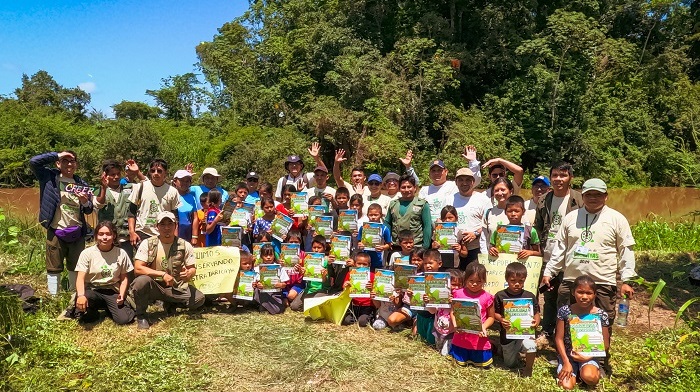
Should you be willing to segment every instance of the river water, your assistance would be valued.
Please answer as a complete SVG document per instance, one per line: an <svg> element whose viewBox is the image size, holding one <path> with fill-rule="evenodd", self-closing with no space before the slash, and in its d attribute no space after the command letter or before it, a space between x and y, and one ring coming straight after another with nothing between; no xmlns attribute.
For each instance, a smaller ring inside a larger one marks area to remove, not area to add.
<svg viewBox="0 0 700 392"><path fill-rule="evenodd" d="M700 211L700 189L692 188L658 188L620 189L609 189L608 205L624 214L631 224L656 216L666 220L676 221L681 220L693 220L691 214L696 211ZM39 188L17 188L15 189L0 189L0 207L15 216L30 217L38 217ZM524 191L523 197L529 197L528 191ZM697 221L700 222L700 215Z"/></svg>

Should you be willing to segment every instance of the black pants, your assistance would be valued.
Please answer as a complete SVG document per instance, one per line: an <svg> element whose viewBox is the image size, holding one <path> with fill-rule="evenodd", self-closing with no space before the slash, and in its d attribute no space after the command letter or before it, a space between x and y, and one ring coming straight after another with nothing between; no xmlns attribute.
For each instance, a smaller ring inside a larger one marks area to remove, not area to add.
<svg viewBox="0 0 700 392"><path fill-rule="evenodd" d="M465 271L467 265L472 262L477 261L478 261L478 256L480 252L480 251L479 247L475 249L469 250L467 256L465 257L460 257L459 267L458 267L461 271Z"/></svg>
<svg viewBox="0 0 700 392"><path fill-rule="evenodd" d="M346 313L342 322L342 325L348 325L353 324L357 321L363 327L371 323L374 317L375 312L375 308L372 306L359 306L352 304L351 305Z"/></svg>
<svg viewBox="0 0 700 392"><path fill-rule="evenodd" d="M551 290L542 292L544 301L542 312L542 319L541 321L542 329L548 336L553 337L555 328L556 327L558 307L558 292L563 277L563 273L559 273L558 275L550 280Z"/></svg>
<svg viewBox="0 0 700 392"><path fill-rule="evenodd" d="M106 309L110 316L116 324L120 325L127 324L133 321L135 314L134 310L127 304L117 305L117 301L118 293L111 289L96 289L86 288L85 293L88 302L86 311L80 315L80 321L85 322L92 322L99 319L99 309Z"/></svg>

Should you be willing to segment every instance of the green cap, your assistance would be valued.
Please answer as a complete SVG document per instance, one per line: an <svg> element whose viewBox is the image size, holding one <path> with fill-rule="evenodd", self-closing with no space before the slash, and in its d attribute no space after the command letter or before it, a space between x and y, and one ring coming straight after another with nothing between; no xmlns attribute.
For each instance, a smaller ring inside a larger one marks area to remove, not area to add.
<svg viewBox="0 0 700 392"><path fill-rule="evenodd" d="M602 180L597 178L593 178L588 180L584 182L582 189L582 194L592 190L598 191L602 193L607 193L607 187L604 181Z"/></svg>

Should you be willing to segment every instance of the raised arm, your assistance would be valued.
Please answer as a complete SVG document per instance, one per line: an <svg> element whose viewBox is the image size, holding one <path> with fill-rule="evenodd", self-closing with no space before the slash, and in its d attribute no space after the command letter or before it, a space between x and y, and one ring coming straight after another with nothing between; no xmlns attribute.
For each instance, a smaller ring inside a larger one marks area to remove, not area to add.
<svg viewBox="0 0 700 392"><path fill-rule="evenodd" d="M518 165L502 158L495 158L486 162L483 166L485 167L489 167L495 164L500 164L504 166L507 170L513 173L513 183L517 184L518 188L522 186L524 170Z"/></svg>
<svg viewBox="0 0 700 392"><path fill-rule="evenodd" d="M345 155L345 150L341 149L335 151L335 156L333 170L333 175L336 183L338 187L343 187L350 188L347 183L342 177L340 166L342 162L346 160Z"/></svg>
<svg viewBox="0 0 700 392"><path fill-rule="evenodd" d="M477 149L472 145L466 145L462 157L468 161L468 165L469 169L473 172L474 176L474 188L478 187L478 186L482 180L480 161L477 160Z"/></svg>
<svg viewBox="0 0 700 392"><path fill-rule="evenodd" d="M327 167L323 161L320 156L320 143L316 142L314 142L308 149L308 151L311 156L314 160L316 166L320 166L328 170Z"/></svg>
<svg viewBox="0 0 700 392"><path fill-rule="evenodd" d="M406 154L407 155L403 158L399 158L399 159L404 166L405 168L406 173L412 176L415 180L417 185L421 184L420 183L420 180L417 174L412 166L413 152L409 149Z"/></svg>
<svg viewBox="0 0 700 392"><path fill-rule="evenodd" d="M58 153L54 152L49 152L37 155L31 158L29 162L32 171L40 182L44 182L48 180L51 176L51 171L46 167L50 164L55 164L60 158Z"/></svg>

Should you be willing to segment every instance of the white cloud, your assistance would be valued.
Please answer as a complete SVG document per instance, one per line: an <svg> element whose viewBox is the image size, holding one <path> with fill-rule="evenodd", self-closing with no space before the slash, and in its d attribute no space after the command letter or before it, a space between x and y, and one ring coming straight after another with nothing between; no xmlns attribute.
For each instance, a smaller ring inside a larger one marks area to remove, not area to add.
<svg viewBox="0 0 700 392"><path fill-rule="evenodd" d="M83 82L78 84L78 88L82 90L87 93L91 93L95 91L96 89L96 84L93 82Z"/></svg>

